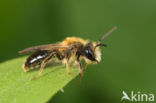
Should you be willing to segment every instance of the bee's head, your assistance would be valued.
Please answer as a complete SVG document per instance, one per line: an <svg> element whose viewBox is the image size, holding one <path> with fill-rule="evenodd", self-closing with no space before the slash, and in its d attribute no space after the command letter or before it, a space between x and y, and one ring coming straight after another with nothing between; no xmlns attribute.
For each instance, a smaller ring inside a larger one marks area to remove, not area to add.
<svg viewBox="0 0 156 103"><path fill-rule="evenodd" d="M97 63L100 62L101 58L101 52L99 46L106 46L106 44L101 44L95 43L89 42L91 43L86 44L85 48L84 46L83 54L86 58L90 60L90 61L97 62Z"/></svg>
<svg viewBox="0 0 156 103"><path fill-rule="evenodd" d="M93 47L92 43L88 43L85 47L83 52L84 54L83 55L88 59L92 61L97 61L95 57L95 55L92 45Z"/></svg>
<svg viewBox="0 0 156 103"><path fill-rule="evenodd" d="M98 63L99 61L100 63L101 57L101 52L99 46L107 47L106 46L108 45L100 43L115 30L118 28L116 27L113 28L99 39L96 43L91 42L86 44L86 46L84 48L83 52L83 56L84 56L91 61L94 61Z"/></svg>

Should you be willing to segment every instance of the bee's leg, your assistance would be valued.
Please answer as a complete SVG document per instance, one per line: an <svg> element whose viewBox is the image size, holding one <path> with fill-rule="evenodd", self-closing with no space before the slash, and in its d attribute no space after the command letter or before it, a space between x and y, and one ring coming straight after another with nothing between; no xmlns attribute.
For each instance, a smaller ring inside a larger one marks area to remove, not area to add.
<svg viewBox="0 0 156 103"><path fill-rule="evenodd" d="M85 63L85 65L83 69L83 73L84 73L87 67L87 63Z"/></svg>
<svg viewBox="0 0 156 103"><path fill-rule="evenodd" d="M69 71L69 60L70 56L68 54L66 60L66 65L67 73L70 74L72 73ZM64 56L59 53L57 53L56 56L59 60L63 60L64 58Z"/></svg>
<svg viewBox="0 0 156 103"><path fill-rule="evenodd" d="M70 75L71 73L69 70L69 61L67 59L66 64L67 73Z"/></svg>
<svg viewBox="0 0 156 103"><path fill-rule="evenodd" d="M80 76L80 78L79 82L80 84L83 74L83 70L82 72L83 68L82 63L79 59L80 56L78 56L77 59L77 61L79 64Z"/></svg>
<svg viewBox="0 0 156 103"><path fill-rule="evenodd" d="M67 57L66 64L67 73L70 75L71 73L69 69L69 59Z"/></svg>
<svg viewBox="0 0 156 103"><path fill-rule="evenodd" d="M33 80L37 79L39 77L43 70L46 64L56 53L54 52L52 52L49 56L42 61L41 66L39 70L39 72L35 78L33 78Z"/></svg>
<svg viewBox="0 0 156 103"><path fill-rule="evenodd" d="M79 66L80 74L80 78L79 83L80 83L83 76L83 72L82 69L83 69L81 61L79 61L80 68Z"/></svg>
<svg viewBox="0 0 156 103"><path fill-rule="evenodd" d="M71 72L69 70L69 60L73 49L71 49L67 51L67 55L66 66L67 72L70 76Z"/></svg>

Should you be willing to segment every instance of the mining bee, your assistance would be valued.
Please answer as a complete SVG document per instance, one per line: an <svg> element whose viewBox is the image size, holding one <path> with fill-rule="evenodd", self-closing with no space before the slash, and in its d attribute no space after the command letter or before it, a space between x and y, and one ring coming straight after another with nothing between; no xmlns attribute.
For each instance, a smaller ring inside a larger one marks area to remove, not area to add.
<svg viewBox="0 0 156 103"><path fill-rule="evenodd" d="M70 74L69 67L70 63L75 63L79 65L80 77L82 77L84 71L87 66L87 64L96 64L100 62L101 60L101 55L100 46L105 47L108 45L100 43L109 35L115 30L118 28L114 27L108 32L104 35L96 42L92 42L88 40L83 40L82 38L74 37L67 37L64 41L53 44L41 45L28 48L18 52L21 54L30 53L32 54L28 57L23 65L23 69L25 73L26 72L32 67L34 67L38 65L40 66L39 72L37 76L34 79L38 78L43 70L48 61L54 58L59 59L57 60L64 62L62 63L66 64L67 73ZM83 59L85 60L85 64L84 68L83 68L81 60Z"/></svg>

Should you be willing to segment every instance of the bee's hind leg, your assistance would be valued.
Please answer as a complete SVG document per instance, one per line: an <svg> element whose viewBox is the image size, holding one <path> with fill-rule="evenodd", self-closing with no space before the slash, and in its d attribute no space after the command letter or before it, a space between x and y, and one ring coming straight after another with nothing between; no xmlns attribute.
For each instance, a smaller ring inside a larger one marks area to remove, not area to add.
<svg viewBox="0 0 156 103"><path fill-rule="evenodd" d="M33 80L37 79L39 77L43 70L46 64L56 53L54 52L52 52L49 56L42 61L41 66L39 70L39 72L36 77L33 78Z"/></svg>

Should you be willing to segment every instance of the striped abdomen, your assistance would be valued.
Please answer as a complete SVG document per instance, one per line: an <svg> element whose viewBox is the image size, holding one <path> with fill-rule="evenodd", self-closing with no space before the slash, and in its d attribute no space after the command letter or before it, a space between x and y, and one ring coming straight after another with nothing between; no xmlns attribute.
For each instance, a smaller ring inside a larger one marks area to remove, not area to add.
<svg viewBox="0 0 156 103"><path fill-rule="evenodd" d="M50 52L46 51L39 51L35 52L35 53L31 55L27 58L25 63L24 66L25 69L33 66L40 65L45 58L50 55Z"/></svg>

